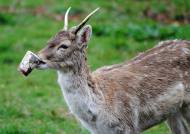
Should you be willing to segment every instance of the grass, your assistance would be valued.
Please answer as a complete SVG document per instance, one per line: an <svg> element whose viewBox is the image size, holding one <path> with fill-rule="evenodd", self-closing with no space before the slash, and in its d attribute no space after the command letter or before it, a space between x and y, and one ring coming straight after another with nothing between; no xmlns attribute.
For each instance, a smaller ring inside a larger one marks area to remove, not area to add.
<svg viewBox="0 0 190 134"><path fill-rule="evenodd" d="M91 11L97 7L101 7L101 9L89 22L93 28L93 36L89 44L88 53L89 64L92 70L105 65L117 63L131 58L140 52L144 51L152 47L161 40L178 38L183 39L190 39L190 26L186 23L171 20L166 23L145 16L142 12L146 9L150 9L157 13L172 12L171 18L175 18L176 15L182 15L189 13L190 5L187 1L177 0L172 1L168 4L163 0L157 2L153 0L147 1L128 1L120 0L116 1L88 0L81 1L67 0L30 0L24 1L0 0L0 75L0 134L84 134L88 134L87 130L82 127L69 112L56 81L56 72L52 70L46 71L35 71L27 78L23 77L17 70L18 64L27 50L38 51L44 46L49 38L62 28L64 22L54 18L55 14L59 15L63 14L68 7L72 6L70 21L70 26L76 25ZM169 134L169 131L165 124L160 124L142 134ZM8 10L7 7L11 7L13 11Z"/></svg>

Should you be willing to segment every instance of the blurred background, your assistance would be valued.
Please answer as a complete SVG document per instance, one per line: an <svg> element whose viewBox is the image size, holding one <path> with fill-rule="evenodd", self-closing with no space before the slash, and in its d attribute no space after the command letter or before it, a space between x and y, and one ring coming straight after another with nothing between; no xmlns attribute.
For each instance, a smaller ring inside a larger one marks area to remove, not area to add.
<svg viewBox="0 0 190 134"><path fill-rule="evenodd" d="M72 8L69 17L69 26L73 26L79 24L82 19L97 7L101 8L91 19L88 23L93 26L93 35L88 48L88 61L91 68L93 70L104 65L115 64L131 58L140 52L144 51L152 47L162 40L171 39L190 39L190 0L108 0L30 0L0 0L0 134L89 134L75 119L69 112L57 83L56 72L52 70L46 71L39 71L35 70L30 76L26 78L21 75L17 70L18 65L27 50L35 52L44 47L49 38L54 35L63 27L63 20L66 9L71 6ZM167 126L163 123L143 133L144 134L170 134Z"/></svg>

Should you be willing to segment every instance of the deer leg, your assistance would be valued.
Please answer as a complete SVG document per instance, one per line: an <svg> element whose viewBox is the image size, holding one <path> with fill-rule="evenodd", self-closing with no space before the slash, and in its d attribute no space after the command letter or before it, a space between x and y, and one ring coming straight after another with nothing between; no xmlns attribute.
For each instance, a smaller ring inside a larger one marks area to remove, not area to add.
<svg viewBox="0 0 190 134"><path fill-rule="evenodd" d="M190 134L186 120L185 120L180 112L177 113L168 118L167 121L168 126L169 126L172 133L173 134Z"/></svg>
<svg viewBox="0 0 190 134"><path fill-rule="evenodd" d="M182 109L182 111L183 117L188 121L186 122L190 123L190 105L186 105L188 106L184 106Z"/></svg>

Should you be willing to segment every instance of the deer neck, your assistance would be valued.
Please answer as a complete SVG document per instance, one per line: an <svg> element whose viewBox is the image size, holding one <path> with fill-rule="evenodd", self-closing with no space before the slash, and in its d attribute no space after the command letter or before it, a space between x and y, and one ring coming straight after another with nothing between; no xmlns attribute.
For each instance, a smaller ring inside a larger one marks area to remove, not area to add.
<svg viewBox="0 0 190 134"><path fill-rule="evenodd" d="M89 112L89 111L93 111L94 114L98 110L94 110L94 108L97 103L97 95L94 91L95 83L93 81L91 77L91 75L86 65L84 69L84 65L82 70L78 71L78 73L71 71L66 72L62 71L58 71L58 82L60 86L65 100L71 112L81 119L86 120L85 118L86 118Z"/></svg>
<svg viewBox="0 0 190 134"><path fill-rule="evenodd" d="M74 93L79 92L85 94L86 90L91 90L92 86L93 87L94 83L92 79L90 71L86 63L86 61L84 61L80 63L77 63L78 66L76 66L67 70L59 70L58 73L58 82L62 89L63 93Z"/></svg>

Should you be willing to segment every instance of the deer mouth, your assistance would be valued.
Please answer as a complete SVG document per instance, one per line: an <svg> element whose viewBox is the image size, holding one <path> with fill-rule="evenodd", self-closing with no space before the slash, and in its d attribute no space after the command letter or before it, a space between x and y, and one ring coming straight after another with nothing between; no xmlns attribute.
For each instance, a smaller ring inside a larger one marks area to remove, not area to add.
<svg viewBox="0 0 190 134"><path fill-rule="evenodd" d="M42 69L46 67L47 67L47 65L45 61L40 58L40 57L30 51L27 51L27 52L23 58L19 66L19 70L24 76L28 76L32 71L35 67L36 68Z"/></svg>

